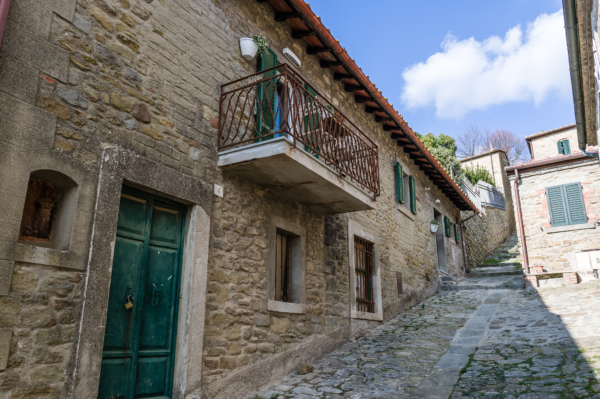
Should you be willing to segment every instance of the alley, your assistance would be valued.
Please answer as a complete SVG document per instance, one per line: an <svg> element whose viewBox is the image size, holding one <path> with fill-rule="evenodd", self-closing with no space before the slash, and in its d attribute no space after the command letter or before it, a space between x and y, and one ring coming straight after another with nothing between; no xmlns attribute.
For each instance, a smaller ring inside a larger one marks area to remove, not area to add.
<svg viewBox="0 0 600 399"><path fill-rule="evenodd" d="M338 351L314 363L314 372L303 375L292 375L257 397L306 399L313 398L447 398L486 397L527 399L587 397L600 398L597 363L600 358L600 319L594 309L600 305L600 283L589 283L536 290L517 288L512 274L505 276L506 270L514 269L517 260L513 258L516 242L512 237L494 256L489 268L480 268L474 273L485 273L454 284L374 331L371 335L346 345ZM493 277L494 270L501 275Z"/></svg>

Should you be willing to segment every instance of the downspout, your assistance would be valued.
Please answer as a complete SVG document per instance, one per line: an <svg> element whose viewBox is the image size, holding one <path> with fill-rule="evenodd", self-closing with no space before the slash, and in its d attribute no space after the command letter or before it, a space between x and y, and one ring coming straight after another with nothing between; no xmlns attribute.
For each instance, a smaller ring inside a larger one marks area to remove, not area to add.
<svg viewBox="0 0 600 399"><path fill-rule="evenodd" d="M470 270L468 266L467 259L465 241L464 236L463 223L477 216L476 212L475 211L472 215L465 219L460 221L459 223L461 238L462 249L463 255L464 264L466 273L470 273Z"/></svg>
<svg viewBox="0 0 600 399"><path fill-rule="evenodd" d="M518 186L519 176L519 171L515 167L515 180L514 185L515 197L517 206L517 210L518 220L521 238L521 243L523 256L523 260L525 268L526 274L530 274L528 258L527 249L525 238L524 229L522 218L519 190Z"/></svg>
<svg viewBox="0 0 600 399"><path fill-rule="evenodd" d="M585 153L586 147L586 139L587 135L586 131L582 84L579 57L579 50L578 27L576 12L576 0L563 0L563 5L565 24L566 35L568 48L569 65L572 84L572 88L576 122L578 135L578 141L579 149Z"/></svg>
<svg viewBox="0 0 600 399"><path fill-rule="evenodd" d="M11 0L0 0L0 49L1 49L4 33L7 23L8 16L11 3ZM0 57L1 59L1 54Z"/></svg>

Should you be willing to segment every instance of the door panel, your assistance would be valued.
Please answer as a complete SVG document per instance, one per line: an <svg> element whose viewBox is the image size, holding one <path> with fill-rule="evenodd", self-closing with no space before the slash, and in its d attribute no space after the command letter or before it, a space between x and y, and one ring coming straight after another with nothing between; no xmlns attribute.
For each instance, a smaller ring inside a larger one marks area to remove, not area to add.
<svg viewBox="0 0 600 399"><path fill-rule="evenodd" d="M171 397L165 390L168 385L167 381L169 377L168 374L170 359L166 356L162 357L152 357L146 358L140 357L137 368L138 372L136 380L136 397L156 396Z"/></svg>
<svg viewBox="0 0 600 399"><path fill-rule="evenodd" d="M163 349L170 350L171 329L173 325L174 297L173 277L177 271L177 251L160 247L150 246L149 251L146 283L140 340L140 351L148 349Z"/></svg>
<svg viewBox="0 0 600 399"><path fill-rule="evenodd" d="M99 398L133 399L150 397L167 399L171 397L176 326L179 297L180 271L185 213L185 207L136 190L125 188L121 198L115 246L100 379ZM127 295L133 295L133 307L128 311L125 306Z"/></svg>

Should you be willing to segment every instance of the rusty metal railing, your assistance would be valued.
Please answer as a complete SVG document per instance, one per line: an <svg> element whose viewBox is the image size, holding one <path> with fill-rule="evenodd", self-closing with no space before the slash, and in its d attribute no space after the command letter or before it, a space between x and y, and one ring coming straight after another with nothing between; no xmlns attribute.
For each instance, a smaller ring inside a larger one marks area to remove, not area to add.
<svg viewBox="0 0 600 399"><path fill-rule="evenodd" d="M332 169L341 177L358 185L370 192L374 198L380 195L378 156L378 147L348 119L328 101L321 96L301 77L285 65L280 65L221 86L218 146L219 151L260 142L279 137L287 137L296 147L306 151Z"/></svg>

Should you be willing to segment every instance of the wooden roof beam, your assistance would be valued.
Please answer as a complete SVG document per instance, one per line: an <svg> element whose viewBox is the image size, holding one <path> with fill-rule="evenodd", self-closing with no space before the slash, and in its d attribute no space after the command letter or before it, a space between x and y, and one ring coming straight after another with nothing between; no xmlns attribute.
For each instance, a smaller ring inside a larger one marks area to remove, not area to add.
<svg viewBox="0 0 600 399"><path fill-rule="evenodd" d="M312 55L316 55L323 52L331 52L331 49L330 49L326 47L322 47L308 46L307 49L307 54Z"/></svg>
<svg viewBox="0 0 600 399"><path fill-rule="evenodd" d="M299 39L310 36L314 36L318 33L317 32L310 30L293 30L292 33L292 38L295 39Z"/></svg>
<svg viewBox="0 0 600 399"><path fill-rule="evenodd" d="M334 77L333 75L334 80L338 81L344 79L351 79L355 78L351 75L342 73L334 72Z"/></svg>
<svg viewBox="0 0 600 399"><path fill-rule="evenodd" d="M392 121L394 120L390 117L388 117L376 116L375 120L377 121L375 122L383 122L388 121Z"/></svg>
<svg viewBox="0 0 600 399"><path fill-rule="evenodd" d="M321 68L329 68L343 65L343 62L341 61L320 60L320 64Z"/></svg>
<svg viewBox="0 0 600 399"><path fill-rule="evenodd" d="M344 86L344 90L347 92L351 92L359 90L364 90L365 88L361 85L357 85L345 84Z"/></svg>
<svg viewBox="0 0 600 399"><path fill-rule="evenodd" d="M373 102L375 101L373 98L369 97L355 96L355 102L360 104L361 103Z"/></svg>
<svg viewBox="0 0 600 399"><path fill-rule="evenodd" d="M389 125L383 125L383 130L385 131L400 130L400 127L393 125L395 126Z"/></svg>
<svg viewBox="0 0 600 399"><path fill-rule="evenodd" d="M383 112L383 110L381 108L369 106L366 106L365 109L366 112L369 113L379 112Z"/></svg>
<svg viewBox="0 0 600 399"><path fill-rule="evenodd" d="M300 17L300 13L293 11L295 12L276 12L274 17L275 21L279 22L283 22L287 20L287 19L296 18Z"/></svg>

